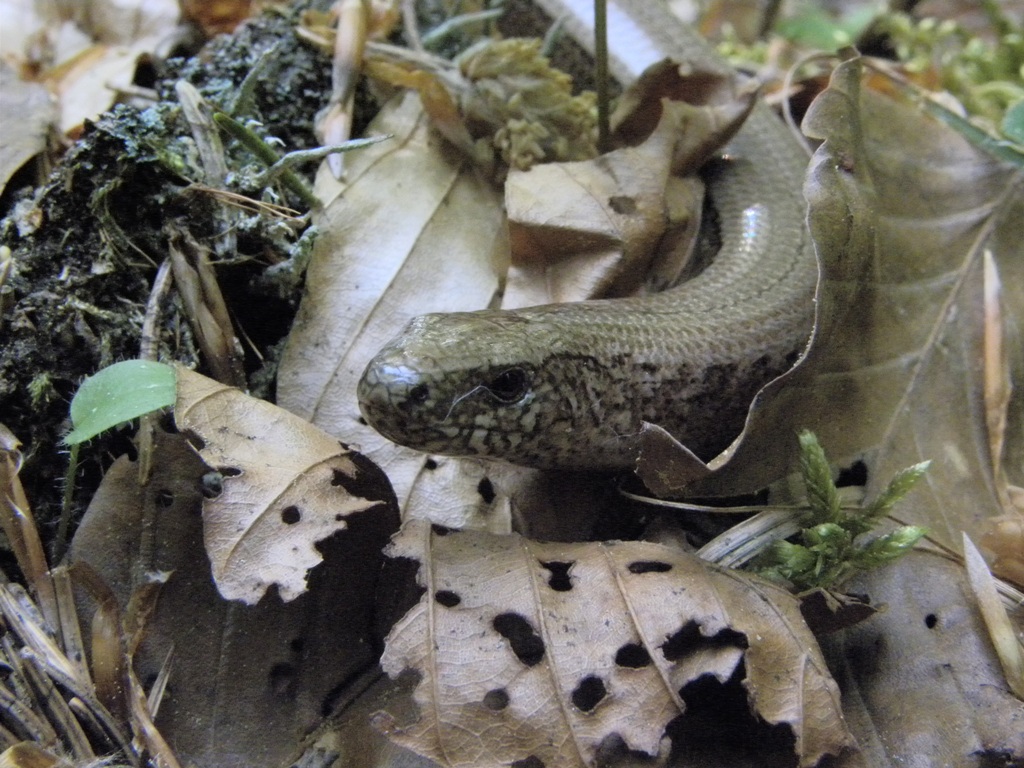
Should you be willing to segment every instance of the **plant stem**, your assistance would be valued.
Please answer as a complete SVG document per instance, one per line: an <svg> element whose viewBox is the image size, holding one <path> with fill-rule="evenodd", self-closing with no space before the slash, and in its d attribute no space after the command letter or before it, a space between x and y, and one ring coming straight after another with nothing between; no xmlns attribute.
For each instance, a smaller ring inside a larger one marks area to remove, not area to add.
<svg viewBox="0 0 1024 768"><path fill-rule="evenodd" d="M610 149L609 100L608 52L607 37L607 11L606 0L594 0L595 60L595 72L598 112L598 150L603 153Z"/></svg>

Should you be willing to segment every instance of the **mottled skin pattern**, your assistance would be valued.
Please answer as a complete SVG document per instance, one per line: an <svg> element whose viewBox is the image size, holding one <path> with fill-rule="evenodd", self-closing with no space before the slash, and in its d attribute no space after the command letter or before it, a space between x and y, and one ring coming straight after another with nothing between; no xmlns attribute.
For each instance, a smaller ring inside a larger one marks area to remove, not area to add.
<svg viewBox="0 0 1024 768"><path fill-rule="evenodd" d="M415 319L370 362L358 387L359 408L368 422L390 440L430 453L490 457L528 466L585 469L627 469L634 465L642 421L659 424L704 459L725 448L741 430L751 399L764 384L789 369L805 346L811 331L817 268L805 226L801 189L806 156L776 117L759 105L727 150L731 160L711 179L710 192L720 220L721 248L713 263L693 280L656 296L544 306L521 310L426 315ZM650 2L640 14L643 28L666 54L718 62L699 37Z"/></svg>

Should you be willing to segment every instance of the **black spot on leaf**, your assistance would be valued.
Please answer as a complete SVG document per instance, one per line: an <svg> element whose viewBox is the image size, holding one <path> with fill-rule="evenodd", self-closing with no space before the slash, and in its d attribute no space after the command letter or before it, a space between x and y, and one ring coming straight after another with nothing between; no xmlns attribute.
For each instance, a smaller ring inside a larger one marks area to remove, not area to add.
<svg viewBox="0 0 1024 768"><path fill-rule="evenodd" d="M461 602L461 598L456 592L449 590L440 590L435 593L435 601L441 605L450 608L456 606Z"/></svg>
<svg viewBox="0 0 1024 768"><path fill-rule="evenodd" d="M477 491L486 504L491 504L496 497L496 493L493 484L489 478L485 477L478 482Z"/></svg>
<svg viewBox="0 0 1024 768"><path fill-rule="evenodd" d="M544 657L545 647L542 639L536 632L530 623L521 615L514 613L504 613L495 617L492 622L494 629L510 643L511 649L516 656L524 665L532 667L539 663Z"/></svg>
<svg viewBox="0 0 1024 768"><path fill-rule="evenodd" d="M505 689L494 689L487 692L484 697L483 702L485 707L493 711L500 711L506 708L510 701L509 695Z"/></svg>
<svg viewBox="0 0 1024 768"><path fill-rule="evenodd" d="M930 613L924 618L925 626L929 629L933 629L937 626L938 622L938 618L935 613Z"/></svg>
<svg viewBox="0 0 1024 768"><path fill-rule="evenodd" d="M835 483L837 487L844 487L851 486L858 487L867 485L868 475L867 465L862 460L856 460L847 468L841 468Z"/></svg>
<svg viewBox="0 0 1024 768"><path fill-rule="evenodd" d="M288 525L293 525L298 523L301 519L301 512L297 506L292 505L283 509L281 515L282 522Z"/></svg>
<svg viewBox="0 0 1024 768"><path fill-rule="evenodd" d="M669 662L675 662L685 657L703 650L727 647L746 649L748 645L745 636L741 633L728 628L724 628L709 638L701 634L699 625L692 620L683 625L679 630L669 637L661 647L662 654Z"/></svg>
<svg viewBox="0 0 1024 768"><path fill-rule="evenodd" d="M634 574L659 573L670 571L672 567L670 564L658 561L634 561L627 566L629 571Z"/></svg>
<svg viewBox="0 0 1024 768"><path fill-rule="evenodd" d="M647 666L651 663L651 658L648 652L642 645L634 643L629 643L620 647L616 653L615 662L618 666L630 668L641 668Z"/></svg>
<svg viewBox="0 0 1024 768"><path fill-rule="evenodd" d="M541 566L550 572L548 583L551 588L556 591L570 591L572 588L572 581L569 572L575 562L549 561L551 562L540 562Z"/></svg>
<svg viewBox="0 0 1024 768"><path fill-rule="evenodd" d="M524 759L515 761L510 764L510 768L547 768L544 762L535 756L532 755Z"/></svg>
<svg viewBox="0 0 1024 768"><path fill-rule="evenodd" d="M610 197L608 201L609 206L614 212L625 215L635 214L637 211L637 205L635 199L629 196L624 196L620 195Z"/></svg>
<svg viewBox="0 0 1024 768"><path fill-rule="evenodd" d="M593 710L607 694L607 690L601 678L594 676L587 676L581 680L571 695L573 705L582 712L589 712Z"/></svg>
<svg viewBox="0 0 1024 768"><path fill-rule="evenodd" d="M273 664L269 673L271 689L279 695L291 697L294 693L294 689L296 674L296 669L293 664L285 662Z"/></svg>

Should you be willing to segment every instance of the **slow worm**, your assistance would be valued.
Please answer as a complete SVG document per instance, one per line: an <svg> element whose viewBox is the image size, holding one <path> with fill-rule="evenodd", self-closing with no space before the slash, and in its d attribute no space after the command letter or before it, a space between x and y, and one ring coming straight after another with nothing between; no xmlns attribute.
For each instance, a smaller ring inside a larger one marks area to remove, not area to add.
<svg viewBox="0 0 1024 768"><path fill-rule="evenodd" d="M658 423L703 459L723 450L742 429L751 400L762 386L790 368L805 347L811 331L817 267L806 227L802 184L808 156L781 121L760 103L727 148L728 161L709 180L709 192L718 214L721 246L713 262L696 277L669 291L641 298L613 299L519 309L426 315L416 318L370 362L357 389L361 412L374 429L395 442L431 453L494 458L528 466L582 469L625 469L634 466L642 422ZM648 65L666 57L728 72L728 67L701 37L671 14L660 0L625 0L609 3L611 73L625 84ZM590 0L536 0L550 16L565 18L565 30L591 50Z"/></svg>

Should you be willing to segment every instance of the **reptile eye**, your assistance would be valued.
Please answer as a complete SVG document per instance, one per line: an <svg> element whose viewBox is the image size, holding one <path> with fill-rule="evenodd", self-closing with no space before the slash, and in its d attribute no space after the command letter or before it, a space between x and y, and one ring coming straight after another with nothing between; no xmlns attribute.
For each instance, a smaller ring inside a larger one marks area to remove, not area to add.
<svg viewBox="0 0 1024 768"><path fill-rule="evenodd" d="M511 404L520 400L527 392L529 388L529 383L526 371L520 368L510 368L499 374L486 385L487 390L502 403Z"/></svg>
<svg viewBox="0 0 1024 768"><path fill-rule="evenodd" d="M408 399L415 404L423 404L429 399L429 389L427 385L422 383L414 386L409 390Z"/></svg>

